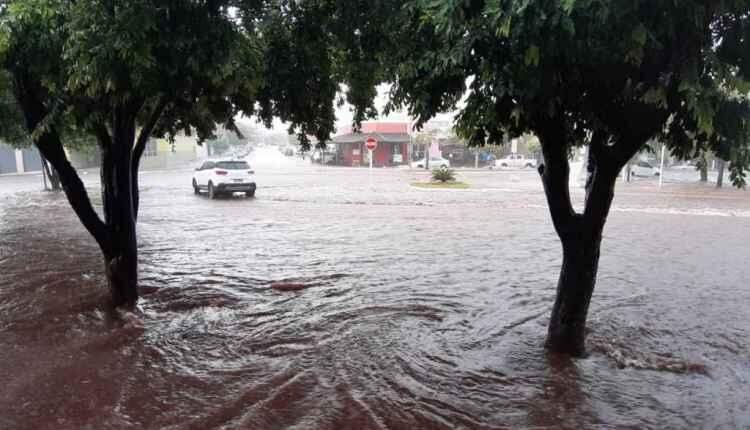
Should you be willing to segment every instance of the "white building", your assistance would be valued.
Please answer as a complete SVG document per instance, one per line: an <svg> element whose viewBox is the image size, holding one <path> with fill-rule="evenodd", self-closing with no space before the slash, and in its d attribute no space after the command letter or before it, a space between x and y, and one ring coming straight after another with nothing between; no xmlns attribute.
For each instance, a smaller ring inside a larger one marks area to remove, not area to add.
<svg viewBox="0 0 750 430"><path fill-rule="evenodd" d="M41 158L38 152L34 147L22 149L16 149L0 142L0 174L14 174L30 172L38 172L42 170Z"/></svg>

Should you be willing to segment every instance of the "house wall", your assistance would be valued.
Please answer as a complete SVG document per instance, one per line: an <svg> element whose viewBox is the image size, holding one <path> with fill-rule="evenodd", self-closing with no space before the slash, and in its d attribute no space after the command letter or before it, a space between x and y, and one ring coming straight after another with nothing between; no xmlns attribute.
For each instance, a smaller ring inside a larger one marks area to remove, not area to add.
<svg viewBox="0 0 750 430"><path fill-rule="evenodd" d="M347 143L342 145L342 164L345 166L357 166L361 165L364 159L363 156L360 143Z"/></svg>
<svg viewBox="0 0 750 430"><path fill-rule="evenodd" d="M393 151L393 144L389 144L379 143L375 150L373 154L373 167L380 167L389 166L391 163L391 158Z"/></svg>
<svg viewBox="0 0 750 430"><path fill-rule="evenodd" d="M17 172L17 168L15 154L15 150L7 145L0 144L0 174L15 173Z"/></svg>
<svg viewBox="0 0 750 430"><path fill-rule="evenodd" d="M38 172L42 170L41 158L38 151L35 147L20 149L16 149L8 145L0 143L0 174L7 174L33 172Z"/></svg>
<svg viewBox="0 0 750 430"><path fill-rule="evenodd" d="M410 162L409 145L408 143L404 143L402 144L401 145L401 150L400 152L402 156L402 160L400 164L407 164Z"/></svg>
<svg viewBox="0 0 750 430"><path fill-rule="evenodd" d="M174 146L166 139L158 139L155 143L155 153L145 152L140 164L140 168L144 170L155 169L165 169L182 167L196 161L197 159L197 138L179 135L175 137Z"/></svg>
<svg viewBox="0 0 750 430"><path fill-rule="evenodd" d="M23 164L23 168L25 172L37 172L42 170L41 156L36 148L23 149L21 152L21 156Z"/></svg>
<svg viewBox="0 0 750 430"><path fill-rule="evenodd" d="M409 164L409 143L379 143L374 152L373 167L387 167L400 164ZM344 166L369 166L367 150L363 143L349 143L341 144L340 155L340 164ZM401 162L393 162L394 154L401 154ZM361 150L359 154L355 154L357 150Z"/></svg>
<svg viewBox="0 0 750 430"><path fill-rule="evenodd" d="M66 149L70 162L76 169L95 168L100 166L101 161L100 150L97 146L87 151L70 150Z"/></svg>

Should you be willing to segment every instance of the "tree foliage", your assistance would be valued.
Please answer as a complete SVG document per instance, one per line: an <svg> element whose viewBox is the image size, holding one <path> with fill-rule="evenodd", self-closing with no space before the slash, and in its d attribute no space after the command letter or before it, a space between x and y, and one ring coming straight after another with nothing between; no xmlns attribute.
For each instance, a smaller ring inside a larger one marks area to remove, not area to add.
<svg viewBox="0 0 750 430"><path fill-rule="evenodd" d="M29 135L23 124L23 118L12 92L10 77L6 72L0 70L0 141L10 144L17 147L27 146L31 144L31 140Z"/></svg>
<svg viewBox="0 0 750 430"><path fill-rule="evenodd" d="M689 159L707 148L732 161L735 184L743 185L744 172L750 162L748 158L748 56L748 1L607 2L598 0L558 1L472 1L466 2L415 0L402 9L401 19L411 23L412 39L404 38L402 54L390 62L393 107L405 106L422 124L440 111L460 108L456 129L476 145L501 142L505 130L514 135L546 128L558 120L558 134L564 134L563 145L591 144L594 131L606 137L604 145L619 160L626 159L651 137L660 137L676 155Z"/></svg>

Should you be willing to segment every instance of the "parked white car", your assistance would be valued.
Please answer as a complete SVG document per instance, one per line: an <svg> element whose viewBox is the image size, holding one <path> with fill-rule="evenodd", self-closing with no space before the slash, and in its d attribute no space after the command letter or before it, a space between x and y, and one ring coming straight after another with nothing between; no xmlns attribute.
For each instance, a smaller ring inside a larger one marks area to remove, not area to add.
<svg viewBox="0 0 750 430"><path fill-rule="evenodd" d="M240 160L217 160L215 161L206 161L196 170L193 176L192 183L195 195L205 190L208 194L209 198L213 199L221 194L231 194L235 192L243 192L248 197L252 197L255 195L256 187L254 172L246 161Z"/></svg>
<svg viewBox="0 0 750 430"><path fill-rule="evenodd" d="M639 161L631 166L631 176L641 176L646 177L659 176L660 174L659 169L655 167L648 162L644 161Z"/></svg>
<svg viewBox="0 0 750 430"><path fill-rule="evenodd" d="M495 161L495 168L535 168L537 164L536 159L527 158L522 155L518 154L512 154L504 158Z"/></svg>
<svg viewBox="0 0 750 430"><path fill-rule="evenodd" d="M429 160L429 168L431 169L446 168L450 168L450 161L441 157L437 156L431 156ZM423 159L415 161L411 164L413 168L425 168L425 164L426 158L421 158Z"/></svg>

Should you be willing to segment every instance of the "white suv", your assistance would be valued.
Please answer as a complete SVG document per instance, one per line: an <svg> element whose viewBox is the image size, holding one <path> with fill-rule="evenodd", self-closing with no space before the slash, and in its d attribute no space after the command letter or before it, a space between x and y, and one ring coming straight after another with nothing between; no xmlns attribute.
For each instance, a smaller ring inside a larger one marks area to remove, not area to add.
<svg viewBox="0 0 750 430"><path fill-rule="evenodd" d="M248 198L255 196L256 185L253 171L246 161L238 160L220 160L218 161L206 161L201 167L197 168L193 176L192 183L195 194L197 194L204 189L208 194L209 198L213 199L220 194L231 194L235 192L244 192Z"/></svg>
<svg viewBox="0 0 750 430"><path fill-rule="evenodd" d="M660 174L659 168L656 168L648 162L642 160L631 166L631 176L659 176Z"/></svg>
<svg viewBox="0 0 750 430"><path fill-rule="evenodd" d="M522 155L518 154L511 154L506 157L495 161L495 167L500 168L535 168L537 163L535 159L526 158Z"/></svg>

